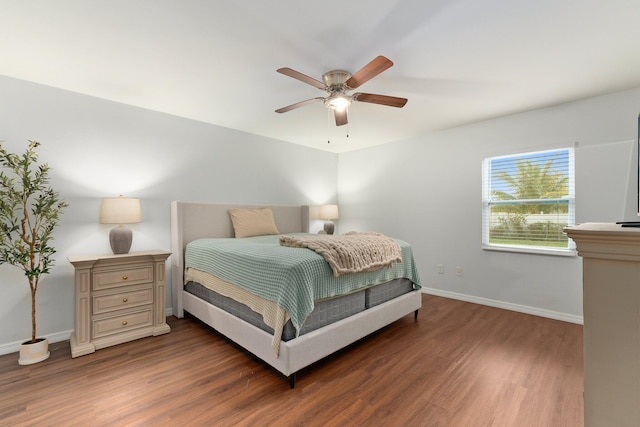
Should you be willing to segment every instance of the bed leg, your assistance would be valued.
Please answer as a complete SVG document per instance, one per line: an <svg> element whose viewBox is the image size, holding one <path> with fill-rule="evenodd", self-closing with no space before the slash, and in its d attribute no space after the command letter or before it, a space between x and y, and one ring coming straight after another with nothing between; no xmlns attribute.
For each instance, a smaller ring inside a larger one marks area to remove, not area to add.
<svg viewBox="0 0 640 427"><path fill-rule="evenodd" d="M295 388L296 378L296 373L293 373L288 377L289 379L290 388L293 389Z"/></svg>
<svg viewBox="0 0 640 427"><path fill-rule="evenodd" d="M414 313L414 320L417 320L418 315L419 311L420 310L415 310Z"/></svg>

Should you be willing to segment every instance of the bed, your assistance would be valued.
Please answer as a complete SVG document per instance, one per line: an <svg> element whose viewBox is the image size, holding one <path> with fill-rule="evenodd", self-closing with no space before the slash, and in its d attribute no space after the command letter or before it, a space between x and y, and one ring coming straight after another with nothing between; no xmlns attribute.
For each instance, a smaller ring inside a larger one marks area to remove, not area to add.
<svg viewBox="0 0 640 427"><path fill-rule="evenodd" d="M317 361L349 345L412 312L416 318L421 305L421 295L417 270L413 279L395 278L362 286L343 295L319 298L313 301L310 313L297 313L296 309L284 310L281 305L250 292L243 295L252 302L227 295L225 285L241 291L228 277L220 278L223 274L204 274L193 268L194 256L187 254L187 246L193 253L193 247L207 240L228 242L235 245L236 241L253 239L233 239L236 232L229 215L230 210L264 208L264 206L219 204L174 201L171 206L172 286L173 314L180 318L189 313L239 345L287 377L291 388L295 387L297 372ZM309 232L310 206L268 206L280 235L293 236ZM410 247L402 247L403 255L409 259L415 271ZM258 237L258 243L272 244L270 236ZM264 307L275 308L275 315ZM312 250L302 249L316 255ZM261 304L253 305L255 299Z"/></svg>

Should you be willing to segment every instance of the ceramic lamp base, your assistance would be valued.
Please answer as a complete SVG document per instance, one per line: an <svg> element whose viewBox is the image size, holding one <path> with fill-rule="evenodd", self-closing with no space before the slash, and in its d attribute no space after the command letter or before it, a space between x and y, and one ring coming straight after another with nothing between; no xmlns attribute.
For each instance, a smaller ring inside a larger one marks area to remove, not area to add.
<svg viewBox="0 0 640 427"><path fill-rule="evenodd" d="M324 223L324 230L326 233L327 234L333 234L335 229L335 226L333 222L329 221L328 221Z"/></svg>
<svg viewBox="0 0 640 427"><path fill-rule="evenodd" d="M114 227L110 232L109 237L111 248L114 254L127 254L131 248L132 242L132 231L129 229L122 226Z"/></svg>

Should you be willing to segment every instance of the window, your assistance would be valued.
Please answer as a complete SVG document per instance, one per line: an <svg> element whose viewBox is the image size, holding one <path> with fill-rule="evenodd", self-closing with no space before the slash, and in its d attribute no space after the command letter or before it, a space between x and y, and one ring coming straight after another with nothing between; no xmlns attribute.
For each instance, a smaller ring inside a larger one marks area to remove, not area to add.
<svg viewBox="0 0 640 427"><path fill-rule="evenodd" d="M574 254L574 244L563 232L564 227L575 225L574 148L561 149L533 152L506 156L485 158L483 164L483 248L488 249L541 253Z"/></svg>

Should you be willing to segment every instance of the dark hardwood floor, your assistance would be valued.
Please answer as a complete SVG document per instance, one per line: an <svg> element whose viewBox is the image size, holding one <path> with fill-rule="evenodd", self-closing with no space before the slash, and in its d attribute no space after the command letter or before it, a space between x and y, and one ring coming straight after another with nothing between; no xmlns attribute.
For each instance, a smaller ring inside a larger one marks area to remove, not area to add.
<svg viewBox="0 0 640 427"><path fill-rule="evenodd" d="M50 344L51 356L47 361L28 366L17 365L17 354L0 355L0 425L5 426L451 426L518 426L570 427L583 425L583 391L582 326L439 297L423 295L423 307L416 322L412 314L348 348L300 372L295 389L290 389L286 378L193 319L167 318L173 332L100 350L93 354L71 359L69 342Z"/></svg>

